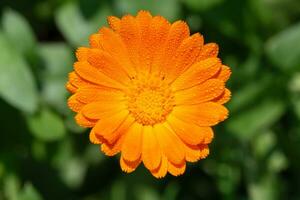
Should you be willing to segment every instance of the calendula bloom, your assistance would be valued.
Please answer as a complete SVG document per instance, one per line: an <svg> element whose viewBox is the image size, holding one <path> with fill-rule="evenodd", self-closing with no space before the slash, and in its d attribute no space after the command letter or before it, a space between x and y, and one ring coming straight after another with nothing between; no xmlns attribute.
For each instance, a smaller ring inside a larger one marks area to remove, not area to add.
<svg viewBox="0 0 300 200"><path fill-rule="evenodd" d="M182 21L177 21L171 24L164 18L160 16L152 16L148 11L140 11L136 17L129 15L124 16L120 19L113 16L108 18L109 28L104 27L90 37L90 47L79 47L76 54L78 60L74 65L74 72L69 73L69 80L66 87L72 94L68 101L69 107L77 113L75 117L77 123L84 127L91 127L90 139L92 143L101 145L101 149L107 156L113 156L120 153L120 163L122 170L128 173L134 171L141 162L156 178L164 177L168 172L175 176L185 173L186 162L195 162L206 157L209 153L208 144L212 141L214 134L211 127L226 119L229 111L222 105L230 99L230 91L224 87L231 73L229 67L225 66L218 57L218 46L214 43L204 44L203 36L198 33L191 35L187 24Z"/></svg>

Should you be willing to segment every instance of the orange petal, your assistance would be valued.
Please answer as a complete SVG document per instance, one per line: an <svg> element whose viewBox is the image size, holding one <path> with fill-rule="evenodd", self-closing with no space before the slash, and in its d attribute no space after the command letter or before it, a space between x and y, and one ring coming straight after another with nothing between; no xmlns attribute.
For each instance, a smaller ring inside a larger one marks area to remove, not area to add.
<svg viewBox="0 0 300 200"><path fill-rule="evenodd" d="M206 127L210 129L210 132L209 130L205 136L203 143L204 144L210 144L212 141L214 137L214 132L212 128L210 127Z"/></svg>
<svg viewBox="0 0 300 200"><path fill-rule="evenodd" d="M175 133L168 127L166 127L166 124L156 124L154 127L155 133L156 133L159 144L162 149L164 154L167 156L168 160L175 164L180 164L183 162L184 158L184 152L183 145L181 141Z"/></svg>
<svg viewBox="0 0 300 200"><path fill-rule="evenodd" d="M216 57L218 56L219 48L217 44L215 43L207 43L209 44L205 44L201 49L200 53L197 58L197 61L199 61L212 57Z"/></svg>
<svg viewBox="0 0 300 200"><path fill-rule="evenodd" d="M76 123L80 126L88 128L93 127L95 126L98 120L95 120L89 119L84 116L82 116L84 115L80 112L76 114L75 119Z"/></svg>
<svg viewBox="0 0 300 200"><path fill-rule="evenodd" d="M77 94L73 94L68 100L67 103L70 109L75 112L79 112L85 105L85 104L77 100L79 99L76 98Z"/></svg>
<svg viewBox="0 0 300 200"><path fill-rule="evenodd" d="M208 102L206 103L194 105L178 106L177 106L173 108L172 115L174 114L176 117L188 123L194 123L198 125L199 126L213 126L224 120L228 117L228 110L223 106L217 103L212 102Z"/></svg>
<svg viewBox="0 0 300 200"><path fill-rule="evenodd" d="M113 156L119 153L121 150L122 145L124 140L124 136L122 136L124 135L120 136L120 138L118 138L115 142L111 144L103 143L101 146L101 150L105 155L109 156ZM96 135L97 137L100 135Z"/></svg>
<svg viewBox="0 0 300 200"><path fill-rule="evenodd" d="M151 170L152 175L157 178L162 178L166 176L168 168L168 161L166 156L164 155L162 155L161 162L158 168L154 170Z"/></svg>
<svg viewBox="0 0 300 200"><path fill-rule="evenodd" d="M91 87L86 87L80 88L77 92L76 98L81 102L86 103L96 102L97 101L116 102L116 103L124 100L124 95L120 90L116 90L116 89L98 86L93 86Z"/></svg>
<svg viewBox="0 0 300 200"><path fill-rule="evenodd" d="M107 52L116 60L122 65L122 69L126 72L131 76L133 76L136 74L135 69L130 60L128 51L120 35L108 28L104 27L105 28L101 28L99 32L100 32L102 36L101 39L102 48Z"/></svg>
<svg viewBox="0 0 300 200"><path fill-rule="evenodd" d="M92 34L89 38L89 43L92 48L101 49L102 49L101 39L102 35L98 33L94 33L96 34Z"/></svg>
<svg viewBox="0 0 300 200"><path fill-rule="evenodd" d="M137 23L138 23L141 35L142 36L146 36L148 32L150 23L151 23L152 17L152 15L147 11L142 10L140 11L139 11L136 17ZM142 41L143 43L143 40Z"/></svg>
<svg viewBox="0 0 300 200"><path fill-rule="evenodd" d="M126 106L125 103L121 103L115 102L115 103L105 100L107 101L100 101L94 102L87 104L83 107L81 112L82 112L85 117L92 119L100 119L109 117L121 111L126 110Z"/></svg>
<svg viewBox="0 0 300 200"><path fill-rule="evenodd" d="M117 113L109 117L99 120L93 129L94 129L95 134L103 137L113 133L115 131L119 128L121 124L125 121L128 114L129 114L128 111L125 110Z"/></svg>
<svg viewBox="0 0 300 200"><path fill-rule="evenodd" d="M147 11L139 11L136 18L137 21L139 26L141 41L139 48L139 62L138 71L144 71L148 72L150 69L151 56L148 52L149 37L150 25L152 18L151 14Z"/></svg>
<svg viewBox="0 0 300 200"><path fill-rule="evenodd" d="M130 115L128 115L124 121L122 123L115 131L111 132L102 132L101 135L107 142L107 143L111 144L115 143L116 140L121 137L125 134L126 134L128 130L135 121L135 119Z"/></svg>
<svg viewBox="0 0 300 200"><path fill-rule="evenodd" d="M159 51L159 54L152 65L153 66L157 66L157 69L161 69L166 66L166 62L170 61L174 56L174 54L184 39L189 37L189 33L190 34L188 25L185 22L181 21L177 21L171 25L167 38L165 43L161 45L161 47Z"/></svg>
<svg viewBox="0 0 300 200"><path fill-rule="evenodd" d="M188 89L178 91L175 93L176 105L197 104L209 101L218 97L224 92L225 86L224 82L218 79L210 79L201 84Z"/></svg>
<svg viewBox="0 0 300 200"><path fill-rule="evenodd" d="M81 78L73 71L74 72L69 73L69 83L73 86L78 89L78 88L88 86L94 86L94 84L92 84L92 83L85 80Z"/></svg>
<svg viewBox="0 0 300 200"><path fill-rule="evenodd" d="M134 66L139 66L139 61L138 63L139 57L139 53L138 55L139 50L140 40L140 33L137 21L136 22L135 18L130 15L125 15L127 16L122 17L121 21L121 25L119 33L124 43L128 50L130 58Z"/></svg>
<svg viewBox="0 0 300 200"><path fill-rule="evenodd" d="M139 28L142 40L141 39L142 44L146 38L147 40L147 37L149 33L149 28L152 18L151 14L147 11L141 10L143 11L139 11L136 17L136 18Z"/></svg>
<svg viewBox="0 0 300 200"><path fill-rule="evenodd" d="M148 20L146 21L151 20L152 16L149 11L144 10L140 10L137 14L136 18L140 24L143 24L146 20Z"/></svg>
<svg viewBox="0 0 300 200"><path fill-rule="evenodd" d="M201 127L194 124L188 123L175 117L171 114L170 114L167 119L167 120L171 127L181 140L188 144L195 145L202 143L206 140L211 140L213 135L213 130L209 127Z"/></svg>
<svg viewBox="0 0 300 200"><path fill-rule="evenodd" d="M144 126L143 133L143 142L142 155L142 159L144 164L147 169L152 170L157 169L160 164L161 160L161 152L159 144L157 140L156 135L154 131L152 126Z"/></svg>
<svg viewBox="0 0 300 200"><path fill-rule="evenodd" d="M79 61L86 61L88 57L88 54L89 48L85 47L79 47L76 51L76 57L78 60Z"/></svg>
<svg viewBox="0 0 300 200"><path fill-rule="evenodd" d="M96 84L108 87L122 89L124 88L124 85L121 84L110 78L104 74L96 68L92 66L87 62L86 61L84 62L76 62L74 65L75 72L82 78L86 80L95 84Z"/></svg>
<svg viewBox="0 0 300 200"><path fill-rule="evenodd" d="M165 72L167 80L172 81L176 78L183 72L191 66L196 60L196 59L200 52L201 46L202 46L204 41L202 36L198 33L195 34L185 39L175 52L175 54L174 58L169 61L171 62L167 62L165 68L164 72Z"/></svg>
<svg viewBox="0 0 300 200"><path fill-rule="evenodd" d="M159 72L158 68L159 66L155 64L155 60L159 57L160 51L163 45L166 41L171 25L170 24L166 19L160 16L155 16L151 22L149 30L148 39L143 42L145 43L143 43L145 47L144 51L148 54L147 55L144 59L148 59L147 63L151 63L151 71L154 72Z"/></svg>
<svg viewBox="0 0 300 200"><path fill-rule="evenodd" d="M124 172L130 173L134 171L140 163L141 161L139 158L138 160L131 162L126 160L121 156L120 160L120 164L121 168Z"/></svg>
<svg viewBox="0 0 300 200"><path fill-rule="evenodd" d="M119 31L120 29L121 24L121 20L118 18L114 16L109 16L107 19L109 26L115 31Z"/></svg>
<svg viewBox="0 0 300 200"><path fill-rule="evenodd" d="M208 145L196 145L198 146L193 145L189 145L185 144L185 148L186 160L189 162L195 162L206 157L209 153L209 150Z"/></svg>
<svg viewBox="0 0 300 200"><path fill-rule="evenodd" d="M106 52L99 49L93 49L89 51L89 53L88 62L93 66L100 70L101 70L102 73L111 78L121 83L125 84L130 80L128 76L124 70L123 70L121 65L111 56Z"/></svg>
<svg viewBox="0 0 300 200"><path fill-rule="evenodd" d="M215 102L220 104L224 104L228 102L229 101L231 97L231 93L229 89L225 88L224 92L217 98L213 100Z"/></svg>
<svg viewBox="0 0 300 200"><path fill-rule="evenodd" d="M172 87L176 89L174 90L179 90L188 88L199 84L202 83L212 77L219 72L219 71L221 67L221 61L217 58L209 58L202 61L198 62L194 64L182 74L172 83Z"/></svg>
<svg viewBox="0 0 300 200"><path fill-rule="evenodd" d="M220 72L216 77L217 78L224 81L225 82L230 78L231 72L230 68L228 66L222 65L222 68Z"/></svg>
<svg viewBox="0 0 300 200"><path fill-rule="evenodd" d="M141 157L142 146L143 138L143 127L142 125L138 123L134 123L129 129L126 134L125 137L122 147L122 153L121 153L123 158L128 161L134 161Z"/></svg>
<svg viewBox="0 0 300 200"><path fill-rule="evenodd" d="M168 162L168 172L174 176L178 176L183 174L185 171L186 167L186 163L185 161L181 164L173 164L172 162Z"/></svg>
<svg viewBox="0 0 300 200"><path fill-rule="evenodd" d="M93 130L94 129L92 129L89 134L89 139L91 143L96 144L101 144L105 141L103 140L101 140L99 136L98 138L97 136Z"/></svg>
<svg viewBox="0 0 300 200"><path fill-rule="evenodd" d="M73 85L69 82L67 82L65 86L67 90L71 93L75 93L76 92L78 88Z"/></svg>
<svg viewBox="0 0 300 200"><path fill-rule="evenodd" d="M207 145L203 144L204 145L198 145L200 149L200 153L201 151L200 155L200 159L202 159L206 158L209 154L210 153L209 149Z"/></svg>

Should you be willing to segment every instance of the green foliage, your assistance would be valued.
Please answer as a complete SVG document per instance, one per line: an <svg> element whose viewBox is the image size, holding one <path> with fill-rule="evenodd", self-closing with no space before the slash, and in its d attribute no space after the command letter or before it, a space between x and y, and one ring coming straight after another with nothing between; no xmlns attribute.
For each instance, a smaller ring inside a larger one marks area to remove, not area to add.
<svg viewBox="0 0 300 200"><path fill-rule="evenodd" d="M227 122L228 131L234 134L238 137L242 139L250 139L261 130L268 128L272 124L276 123L280 118L284 112L284 104L277 100L272 99L268 99L260 103L259 103L241 113L234 116Z"/></svg>
<svg viewBox="0 0 300 200"><path fill-rule="evenodd" d="M34 50L36 44L36 40L33 32L29 24L23 16L13 10L7 9L8 10L4 10L2 22L3 26L3 30L5 34L17 51L19 51L24 54L28 54L32 51ZM22 35L22 37L19 36Z"/></svg>
<svg viewBox="0 0 300 200"><path fill-rule="evenodd" d="M56 21L57 25L68 42L74 46L87 45L88 37L92 32L91 28L84 18L80 12L78 5L74 3L69 3L65 5L58 9L56 16Z"/></svg>
<svg viewBox="0 0 300 200"><path fill-rule="evenodd" d="M0 199L18 200L67 199L82 199L86 200L107 199L117 200L136 199L140 200L203 199L247 199L258 200L299 199L300 171L300 29L300 2L296 0L123 0L48 0L42 1L0 0L0 108L1 112L0 165ZM121 172L117 158L108 158L99 151L99 146L90 144L88 140L88 130L80 127L74 122L74 114L67 108L66 101L69 95L64 86L75 59L74 52L77 47L87 45L89 36L101 27L106 25L106 16L112 15L121 16L128 13L134 14L141 9L150 11L155 15L161 15L172 21L182 19L188 22L192 33L199 32L203 34L206 42L215 42L219 44L222 62L231 67L233 74L227 85L232 92L232 99L227 105L230 111L229 119L215 128L215 138L210 147L210 157L195 164L188 164L186 173L180 177L167 176L164 180L155 180L141 165L132 175Z"/></svg>
<svg viewBox="0 0 300 200"><path fill-rule="evenodd" d="M284 71L289 70L295 68L299 70L300 62L300 23L297 24L285 30L274 36L268 41L267 46L267 52L270 58L278 68L282 69Z"/></svg>
<svg viewBox="0 0 300 200"><path fill-rule="evenodd" d="M5 179L4 188L4 195L7 199L14 200L42 200L42 198L41 196L36 190L31 183L25 183L24 187L22 189L20 186L20 182L16 176L12 175L8 175Z"/></svg>
<svg viewBox="0 0 300 200"><path fill-rule="evenodd" d="M65 102L65 104L60 103L65 101L67 93L65 86L68 77L68 73L72 70L72 64L73 58L72 51L70 47L64 43L42 43L39 47L39 53L44 63L45 69L41 72L42 80L42 96L43 100L55 108L62 113L67 113L68 109Z"/></svg>
<svg viewBox="0 0 300 200"><path fill-rule="evenodd" d="M60 139L65 135L65 128L62 119L56 114L47 109L43 109L36 115L27 117L28 123L29 128L32 134L37 138L43 141L52 141Z"/></svg>
<svg viewBox="0 0 300 200"><path fill-rule="evenodd" d="M225 0L204 0L200 1L196 0L187 0L183 2L190 8L188 9L199 11L204 11L214 7L214 6L218 6L217 5L222 3Z"/></svg>
<svg viewBox="0 0 300 200"><path fill-rule="evenodd" d="M147 1L133 0L116 0L115 3L116 8L119 12L123 14L127 14L129 13L134 14L138 12L140 10L148 10L155 15L160 15L172 20L176 19L180 12L180 7L179 0L166 0L162 1L158 0Z"/></svg>
<svg viewBox="0 0 300 200"><path fill-rule="evenodd" d="M14 106L23 111L33 113L37 108L38 100L38 96L37 89L35 83L35 79L30 68L28 64L22 56L16 50L17 46L13 46L8 39L4 34L0 32L0 72L0 95L9 103Z"/></svg>

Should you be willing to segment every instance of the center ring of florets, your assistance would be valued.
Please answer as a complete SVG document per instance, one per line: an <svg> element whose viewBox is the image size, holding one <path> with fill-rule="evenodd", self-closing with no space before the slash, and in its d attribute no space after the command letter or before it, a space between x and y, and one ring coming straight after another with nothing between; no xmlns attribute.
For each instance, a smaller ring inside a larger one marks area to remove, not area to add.
<svg viewBox="0 0 300 200"><path fill-rule="evenodd" d="M174 106L174 97L171 89L169 85L165 83L164 79L156 76L150 77L141 76L143 77L136 77L132 78L128 94L127 93L128 101L128 109L137 122L143 125L152 125L164 122L169 113L171 112Z"/></svg>

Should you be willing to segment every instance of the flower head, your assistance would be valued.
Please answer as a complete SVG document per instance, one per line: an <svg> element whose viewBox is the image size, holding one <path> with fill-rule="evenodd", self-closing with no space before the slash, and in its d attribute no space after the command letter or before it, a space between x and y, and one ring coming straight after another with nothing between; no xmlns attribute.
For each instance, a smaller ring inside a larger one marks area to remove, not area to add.
<svg viewBox="0 0 300 200"><path fill-rule="evenodd" d="M121 153L120 162L122 170L128 173L134 171L141 162L156 177L164 177L168 172L175 176L185 173L186 161L195 162L206 157L209 153L208 144L212 141L214 134L211 127L226 119L228 115L227 109L222 105L230 99L230 91L224 87L231 73L229 68L221 63L218 54L218 46L214 43L204 44L203 36L198 33L190 35L188 24L182 21L177 21L171 24L161 16L152 16L148 11L140 11L136 16L126 15L120 19L114 16L107 18L110 28L104 27L90 37L90 47L79 47L76 54L78 60L74 65L74 72L70 73L66 88L73 94L68 101L69 107L77 113L75 117L78 124L85 127L91 127L90 142L101 145L101 149L106 155L111 156Z"/></svg>

